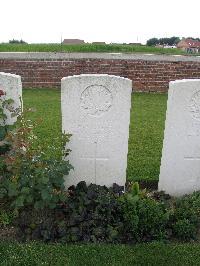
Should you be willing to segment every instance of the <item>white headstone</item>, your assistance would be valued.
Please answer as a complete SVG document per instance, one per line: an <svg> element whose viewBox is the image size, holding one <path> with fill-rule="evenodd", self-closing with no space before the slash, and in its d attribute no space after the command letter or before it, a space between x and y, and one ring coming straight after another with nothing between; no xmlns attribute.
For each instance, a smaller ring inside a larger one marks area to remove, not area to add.
<svg viewBox="0 0 200 266"><path fill-rule="evenodd" d="M106 75L85 75L66 77L62 79L61 84L62 118L62 130L67 133L71 133L72 135L68 148L72 150L68 158L74 168L66 178L66 186L75 185L80 181L84 181L88 184L92 183L102 185L111 186L115 183L124 186L126 179L126 175L129 129L131 101L132 81L125 78L114 76L110 76Z"/></svg>
<svg viewBox="0 0 200 266"><path fill-rule="evenodd" d="M12 99L13 101L13 103L9 106L14 110L16 110L20 108L21 107L22 99L22 90L21 77L17 75L1 72L0 73L0 94L3 90L4 94L4 95L1 96L1 99ZM6 109L3 111L5 112L7 117L5 121L5 124L10 125L14 124L16 122L17 118L17 116L12 117L11 114L13 114ZM4 125L4 121L0 121L1 126L3 123Z"/></svg>
<svg viewBox="0 0 200 266"><path fill-rule="evenodd" d="M159 190L163 190L172 195L177 196L192 193L193 191L200 190L200 80L181 80L179 81L170 82L168 97L167 111L165 127L164 140L159 181Z"/></svg>

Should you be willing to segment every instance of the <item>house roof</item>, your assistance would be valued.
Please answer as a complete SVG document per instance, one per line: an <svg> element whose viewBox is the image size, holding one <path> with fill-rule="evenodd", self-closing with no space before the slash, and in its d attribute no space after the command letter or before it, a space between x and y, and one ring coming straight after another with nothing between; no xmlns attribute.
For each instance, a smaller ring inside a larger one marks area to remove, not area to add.
<svg viewBox="0 0 200 266"><path fill-rule="evenodd" d="M78 39L64 39L63 42L63 44L83 44L84 42L84 40Z"/></svg>
<svg viewBox="0 0 200 266"><path fill-rule="evenodd" d="M188 46L189 47L190 47L193 48L191 47L196 48L200 48L200 41L195 40L191 39L186 39L184 40Z"/></svg>

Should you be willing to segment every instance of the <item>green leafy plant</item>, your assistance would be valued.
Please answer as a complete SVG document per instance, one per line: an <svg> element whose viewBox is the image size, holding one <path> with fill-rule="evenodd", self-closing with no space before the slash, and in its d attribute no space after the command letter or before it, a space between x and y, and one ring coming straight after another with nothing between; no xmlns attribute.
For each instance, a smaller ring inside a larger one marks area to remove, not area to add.
<svg viewBox="0 0 200 266"><path fill-rule="evenodd" d="M192 239L196 239L197 230L197 226L188 219L182 218L184 219L178 220L177 220L173 226L173 232L175 236L179 239L186 241Z"/></svg>
<svg viewBox="0 0 200 266"><path fill-rule="evenodd" d="M193 194L182 197L175 200L174 208L172 213L171 214L171 220L173 235L179 239L184 240L195 239L197 238L200 224L200 192L194 192Z"/></svg>
<svg viewBox="0 0 200 266"><path fill-rule="evenodd" d="M57 239L57 226L56 221L60 219L59 213L57 209L51 209L47 208L41 209L37 209L29 207L27 207L22 209L19 213L19 214L13 222L14 225L18 228L21 241L34 240L53 241Z"/></svg>
<svg viewBox="0 0 200 266"><path fill-rule="evenodd" d="M81 241L82 242L120 242L123 224L120 205L116 198L123 191L120 187L116 185L112 188L109 189L104 186L100 186L93 184L86 186L86 182L81 182L75 187L70 187L68 191L68 196L65 202L54 210L44 209L38 214L37 210L24 209L19 215L17 223L21 230L24 239L42 239L46 241L50 241L75 242Z"/></svg>
<svg viewBox="0 0 200 266"><path fill-rule="evenodd" d="M8 197L11 202L11 207L18 209L30 205L35 207L33 208L43 208L47 207L51 208L55 208L57 204L65 198L64 183L64 175L67 175L72 167L68 161L63 161L62 158L54 158L54 153L52 153L50 157L47 158L45 152L39 147L35 147L34 142L35 137L33 133L33 129L31 125L21 117L20 124L16 129L12 131L7 135L6 140L10 147L10 150L4 155L4 162L6 166L6 169L2 178L0 186L0 197ZM56 142L54 142L55 147L54 151L59 148L64 150L64 147L58 147ZM66 135L62 138L66 141L69 141L69 136Z"/></svg>
<svg viewBox="0 0 200 266"><path fill-rule="evenodd" d="M138 235L139 239L143 241L158 240L166 239L167 237L167 228L169 219L169 215L168 211L164 205L162 203L158 202L151 198L148 198L138 201L137 208L137 212L139 219L137 237Z"/></svg>
<svg viewBox="0 0 200 266"><path fill-rule="evenodd" d="M101 186L93 184L86 186L85 182L81 182L75 187L71 187L64 211L66 213L66 217L67 221L65 231L66 229L66 240L70 241L113 242L118 241L118 238L120 238L120 231L123 226L121 218L121 213L120 206L116 198L118 194L122 192L122 187L115 185L113 188L109 189L104 186Z"/></svg>
<svg viewBox="0 0 200 266"><path fill-rule="evenodd" d="M14 220L15 216L14 212L10 211L12 210L6 209L0 209L0 228L1 226L5 227L11 224L12 224L13 220Z"/></svg>
<svg viewBox="0 0 200 266"><path fill-rule="evenodd" d="M47 154L43 147L37 146L37 137L33 132L34 126L30 120L25 119L24 113L18 116L18 120L15 126L12 130L8 131L6 125L4 125L5 134L4 135L1 142L3 147L7 147L1 155L1 172L2 174L0 182L0 198L7 198L11 203L11 208L18 209L28 206L34 206L34 208L43 208L48 207L54 209L59 202L65 199L66 195L64 188L64 175L67 175L72 168L68 161L63 161L62 156L67 156L70 150L65 150L64 146L69 141L70 135L64 134L62 136L62 143L54 141L52 145L52 152ZM59 158L55 155L57 149L64 151ZM2 109L3 110L5 106L3 100ZM4 115L2 119L6 119Z"/></svg>
<svg viewBox="0 0 200 266"><path fill-rule="evenodd" d="M132 243L159 240L179 239L187 241L198 237L199 225L199 205L200 192L195 194L177 199L173 198L169 204L169 196L164 194L163 192L155 195L150 193L142 193L137 184L133 185L129 192L124 193L122 188L116 185L112 188L91 184L87 187L85 182L81 182L76 186L69 187L67 198L54 209L44 208L40 210L28 207L24 208L20 211L19 216L15 219L15 223L21 231L24 240L36 240L70 242L93 242L116 243Z"/></svg>
<svg viewBox="0 0 200 266"><path fill-rule="evenodd" d="M138 182L131 185L130 191L121 196L119 199L123 211L124 229L123 235L127 242L128 241L135 242L140 241L144 241L158 239L162 239L166 238L166 228L169 217L169 215L163 203L161 203L148 196L147 190L140 190Z"/></svg>

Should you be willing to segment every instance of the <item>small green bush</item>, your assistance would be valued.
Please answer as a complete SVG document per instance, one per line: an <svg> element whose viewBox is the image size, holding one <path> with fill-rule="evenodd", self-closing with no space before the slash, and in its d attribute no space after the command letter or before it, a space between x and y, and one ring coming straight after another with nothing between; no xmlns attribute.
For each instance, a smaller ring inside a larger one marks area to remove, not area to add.
<svg viewBox="0 0 200 266"><path fill-rule="evenodd" d="M41 239L47 241L78 242L108 242L106 243L120 242L123 223L120 205L116 198L122 190L122 188L116 185L111 189L109 189L104 186L100 186L92 184L88 186L86 186L85 182L81 182L75 187L71 187L68 191L68 196L65 202L54 210L44 209L38 213L38 210L30 209L25 209L21 211L17 220L16 223L20 230L24 240L32 240Z"/></svg>
<svg viewBox="0 0 200 266"><path fill-rule="evenodd" d="M165 206L162 202L158 202L147 194L146 191L140 191L137 183L132 187L131 191L120 197L119 201L120 201L122 208L124 224L124 232L123 234L126 240L133 242L142 241L156 240L165 239L167 235L167 226L169 218L168 212Z"/></svg>
<svg viewBox="0 0 200 266"><path fill-rule="evenodd" d="M10 225L13 221L15 217L13 212L8 210L7 208L7 210L3 209L0 209L0 227L2 226L4 227Z"/></svg>
<svg viewBox="0 0 200 266"><path fill-rule="evenodd" d="M138 184L134 184L129 192L124 193L122 187L115 185L112 188L91 184L87 187L85 182L80 182L77 186L73 186L68 189L66 199L56 204L56 208L52 209L48 207L41 210L35 209L27 206L20 209L18 217L14 219L14 223L20 230L20 235L23 240L40 240L47 241L78 242L131 243L151 241L156 240L177 239L186 241L197 238L199 229L199 205L200 193L197 193L177 199L171 198L163 193L149 193L140 190ZM5 225L9 217L2 215Z"/></svg>
<svg viewBox="0 0 200 266"><path fill-rule="evenodd" d="M31 206L35 208L55 208L57 204L65 199L66 195L64 188L64 175L67 175L72 167L67 160L66 162L61 158L68 155L69 150L65 150L65 146L69 139L70 135L63 134L62 139L62 144L58 143L54 141L51 147L51 152L45 150L41 147L37 145L37 137L33 132L34 127L30 120L25 119L25 114L19 112L17 123L13 125L12 130L8 130L8 127L5 122L6 116L4 112L6 106L9 108L10 101L1 98L2 93L0 96L0 115L1 113L0 120L4 122L1 128L0 126L0 175L0 199L10 202L12 208L16 210L24 207ZM58 159L56 150L64 151ZM15 114L16 110L11 110Z"/></svg>
<svg viewBox="0 0 200 266"><path fill-rule="evenodd" d="M55 209L50 209L46 208L41 210L28 207L27 207L20 210L18 215L13 223L18 229L19 231L20 238L22 241L35 240L52 241L56 240L57 236L57 231L56 220L58 221L60 217L59 218L59 214L57 217L58 211Z"/></svg>
<svg viewBox="0 0 200 266"><path fill-rule="evenodd" d="M173 230L174 236L178 238L178 239L185 240L195 239L196 237L197 230L197 226L189 220L184 218L185 219L177 220L173 226Z"/></svg>
<svg viewBox="0 0 200 266"><path fill-rule="evenodd" d="M67 242L81 241L92 242L117 242L120 237L121 228L123 227L122 215L121 214L120 205L116 199L117 195L122 192L122 188L116 185L111 189L106 188L105 186L101 186L93 184L86 186L85 182L81 182L75 187L71 187L69 195L66 202L66 206L63 210L66 216L66 232L65 237Z"/></svg>
<svg viewBox="0 0 200 266"><path fill-rule="evenodd" d="M139 216L138 232L136 235L140 237L138 238L144 241L155 240L161 240L166 238L167 236L167 231L166 231L169 218L169 216L168 212L163 204L154 200L150 198L146 198L148 199L143 199L139 201L138 200L137 208L138 218Z"/></svg>
<svg viewBox="0 0 200 266"><path fill-rule="evenodd" d="M174 210L171 216L171 221L172 225L173 235L179 239L183 240L196 239L200 224L200 192L194 192L193 194L182 197L178 199L176 199L175 203Z"/></svg>

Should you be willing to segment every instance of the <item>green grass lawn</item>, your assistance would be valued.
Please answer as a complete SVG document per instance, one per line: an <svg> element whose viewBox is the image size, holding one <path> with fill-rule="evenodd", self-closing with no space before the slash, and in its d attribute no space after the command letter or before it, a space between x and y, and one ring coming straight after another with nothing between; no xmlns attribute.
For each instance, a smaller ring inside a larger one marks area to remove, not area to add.
<svg viewBox="0 0 200 266"><path fill-rule="evenodd" d="M164 126L166 108L167 94L161 94L134 93L132 99L131 121L130 128L128 163L127 175L129 180L158 180L162 146ZM42 118L42 123L41 121L37 128L37 132L39 135L41 143L51 144L55 136L60 136L61 132L60 94L59 90L32 89L32 90L23 90L23 97L25 108L33 107L37 110L33 113L29 113L29 117L34 120Z"/></svg>
<svg viewBox="0 0 200 266"><path fill-rule="evenodd" d="M72 45L50 44L10 44L4 43L6 44L0 44L0 52L113 52L134 53L145 53L166 54L188 54L183 51L179 49L161 48L142 45L141 46L116 44L97 45L93 44Z"/></svg>
<svg viewBox="0 0 200 266"><path fill-rule="evenodd" d="M30 265L34 266L39 265L65 266L69 265L78 266L84 265L87 266L102 265L111 265L122 266L133 265L142 266L140 265L149 266L168 266L172 265L177 266L177 265L184 266L200 265L200 245L196 244L165 244L161 243L141 244L132 246L124 245L104 245L96 244L82 245L80 244L76 245L54 244L30 243L26 244L8 243L0 242L0 265L11 265L15 266L20 265Z"/></svg>

